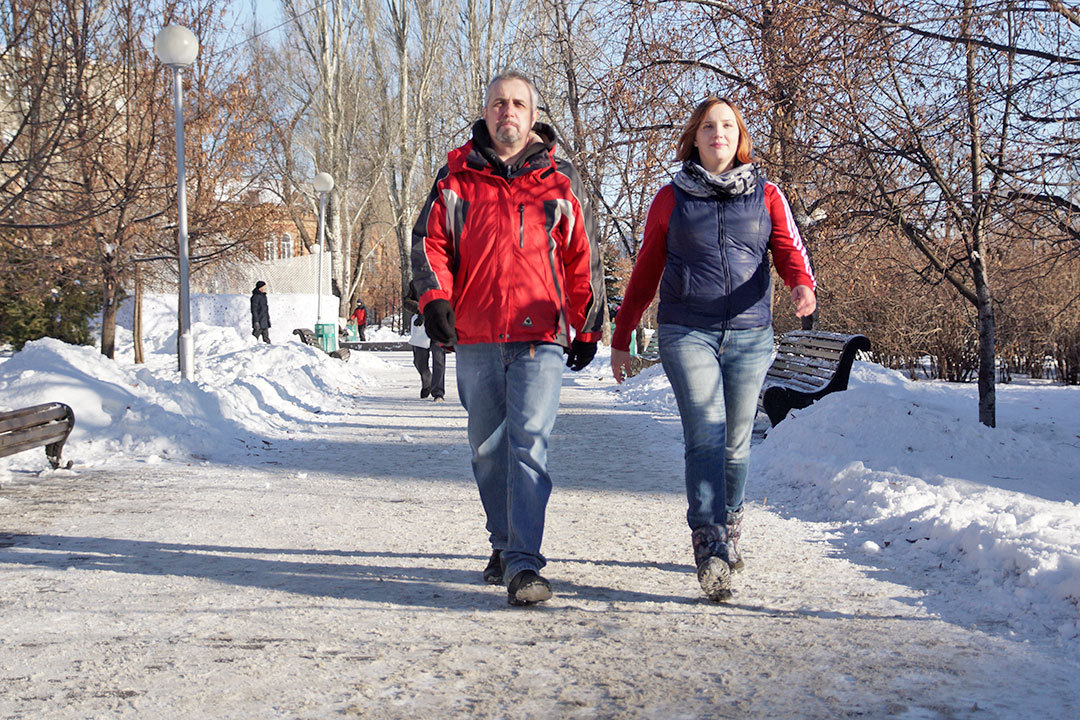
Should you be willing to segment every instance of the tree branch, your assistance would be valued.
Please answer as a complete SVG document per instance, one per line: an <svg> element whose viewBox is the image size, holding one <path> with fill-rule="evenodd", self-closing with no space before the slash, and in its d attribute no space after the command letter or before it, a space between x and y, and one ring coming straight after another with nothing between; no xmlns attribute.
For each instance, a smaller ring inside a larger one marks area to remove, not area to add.
<svg viewBox="0 0 1080 720"><path fill-rule="evenodd" d="M982 38L959 35L952 35L922 30L908 23L899 21L885 14L872 11L855 5L845 0L834 0L838 5L881 24L905 31L918 36L959 45L971 45L1008 53L1012 53L1070 65L1080 64L1080 58L1002 44ZM1054 0L1049 0L1052 5Z"/></svg>

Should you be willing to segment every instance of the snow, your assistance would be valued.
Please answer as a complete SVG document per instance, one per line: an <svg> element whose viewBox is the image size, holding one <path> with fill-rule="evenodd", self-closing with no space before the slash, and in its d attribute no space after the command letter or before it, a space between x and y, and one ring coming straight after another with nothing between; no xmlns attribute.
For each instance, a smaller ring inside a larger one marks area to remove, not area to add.
<svg viewBox="0 0 1080 720"><path fill-rule="evenodd" d="M567 373L549 458L554 484L544 549L556 596L537 608L508 608L504 590L479 580L488 549L449 358L447 403L421 402L410 354L355 352L343 363L287 334L314 321L313 297L270 295L273 346L250 337L246 296L194 296L195 377L183 381L175 370L175 298L149 297L144 304L146 364L133 365L129 310L122 314L116 362L91 349L44 338L0 359L0 409L58 400L72 405L78 421L63 453L73 469L51 470L39 448L0 461L0 718L282 717L685 718L727 717L1080 718L1080 511L1080 389L1027 380L997 387L997 429L978 424L974 386L912 381L880 366L856 362L849 388L794 413L754 446L743 543L747 566L728 605L705 602L694 578L682 487L681 435L674 398L659 366L617 387L611 379L606 348L583 373ZM368 339L403 340L387 328L369 328Z"/></svg>

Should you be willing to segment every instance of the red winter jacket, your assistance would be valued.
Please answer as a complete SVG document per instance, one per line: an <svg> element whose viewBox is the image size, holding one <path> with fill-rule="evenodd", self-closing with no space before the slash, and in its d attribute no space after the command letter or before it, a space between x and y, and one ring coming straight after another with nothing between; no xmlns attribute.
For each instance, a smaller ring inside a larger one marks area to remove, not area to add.
<svg viewBox="0 0 1080 720"><path fill-rule="evenodd" d="M448 154L448 163L439 171L431 193L413 229L412 254L413 284L421 310L434 299L449 299L454 310L459 344L503 342L553 342L569 347L572 326L581 340L594 341L600 339L604 314L603 274L591 210L579 177L570 163L554 155L554 132L544 124L535 124L533 133L539 136L516 166L508 169L494 153L483 120L473 127L473 140Z"/></svg>
<svg viewBox="0 0 1080 720"><path fill-rule="evenodd" d="M355 321L358 326L366 325L366 308L358 308L351 314L350 319Z"/></svg>

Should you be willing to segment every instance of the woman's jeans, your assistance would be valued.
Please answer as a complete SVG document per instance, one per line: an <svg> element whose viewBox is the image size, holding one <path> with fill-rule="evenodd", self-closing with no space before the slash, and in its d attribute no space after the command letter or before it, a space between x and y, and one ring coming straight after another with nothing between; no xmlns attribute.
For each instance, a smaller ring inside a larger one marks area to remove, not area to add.
<svg viewBox="0 0 1080 720"><path fill-rule="evenodd" d="M685 478L688 503L687 519L691 530L710 525L724 525L727 511L736 511L742 506L750 456L750 445L759 393L773 356L773 334L771 326L742 330L713 330L661 323L658 330L661 361L677 401L683 428L685 448Z"/></svg>
<svg viewBox="0 0 1080 720"><path fill-rule="evenodd" d="M540 552L546 508L552 485L546 468L548 440L557 415L564 363L562 346L550 343L513 342L457 346L456 374L459 397L468 414L468 436L472 454L472 467L487 518L487 527L492 548L501 550L505 577L508 581L524 569L540 570L546 562Z"/></svg>

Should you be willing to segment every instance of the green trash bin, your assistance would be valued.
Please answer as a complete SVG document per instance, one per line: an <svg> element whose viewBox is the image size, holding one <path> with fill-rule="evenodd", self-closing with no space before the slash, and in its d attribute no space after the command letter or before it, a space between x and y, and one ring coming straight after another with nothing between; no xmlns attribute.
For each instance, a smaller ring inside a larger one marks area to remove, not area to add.
<svg viewBox="0 0 1080 720"><path fill-rule="evenodd" d="M315 333L320 345L321 349L328 353L338 350L337 326L333 323L320 323L315 325Z"/></svg>
<svg viewBox="0 0 1080 720"><path fill-rule="evenodd" d="M631 331L630 343L629 348L629 353L632 357L637 355L636 333L636 329ZM610 322L612 334L614 333L616 325L614 321Z"/></svg>

